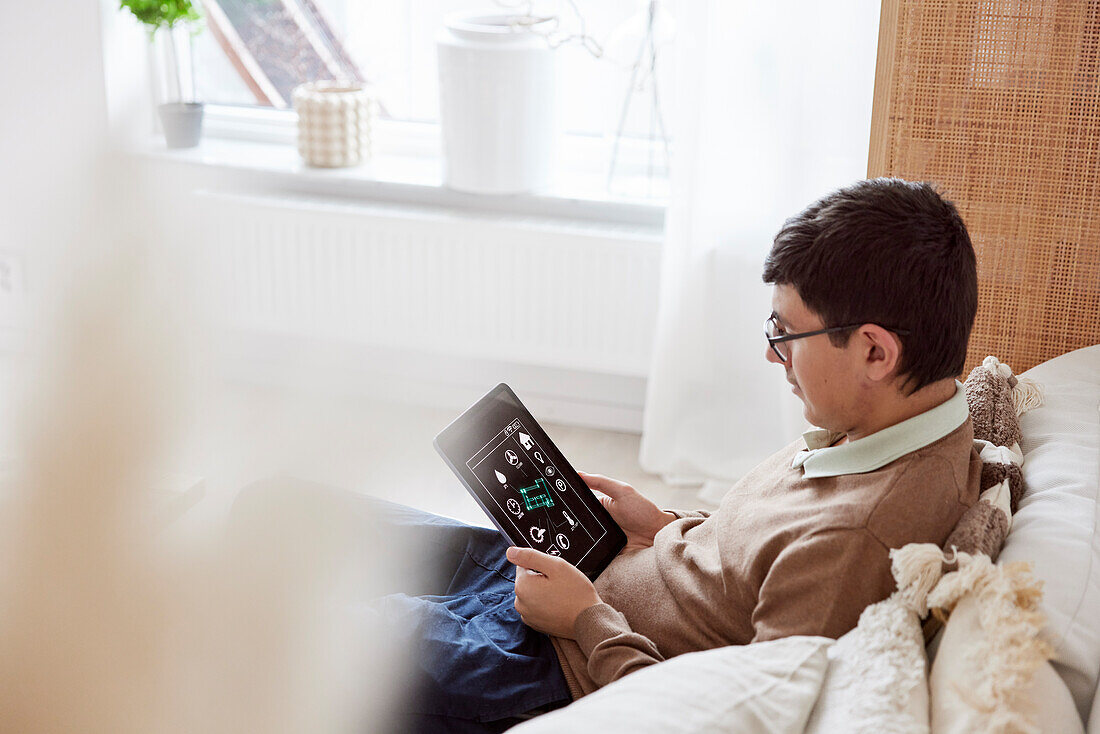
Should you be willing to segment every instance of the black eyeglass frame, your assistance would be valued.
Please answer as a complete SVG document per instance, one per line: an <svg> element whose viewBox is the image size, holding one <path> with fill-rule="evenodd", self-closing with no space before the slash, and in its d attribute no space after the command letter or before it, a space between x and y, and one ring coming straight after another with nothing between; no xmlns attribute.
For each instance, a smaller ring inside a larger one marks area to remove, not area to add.
<svg viewBox="0 0 1100 734"><path fill-rule="evenodd" d="M781 336L771 336L769 327L774 321L778 327L777 314L773 312L764 322L764 332L769 345L778 358L784 363L788 361L776 345L782 343L817 335L833 333L858 328L864 324L874 322L862 322L850 325L833 327L801 333L788 333ZM879 326L900 336L905 336L909 334L909 330L892 328L879 325Z"/></svg>

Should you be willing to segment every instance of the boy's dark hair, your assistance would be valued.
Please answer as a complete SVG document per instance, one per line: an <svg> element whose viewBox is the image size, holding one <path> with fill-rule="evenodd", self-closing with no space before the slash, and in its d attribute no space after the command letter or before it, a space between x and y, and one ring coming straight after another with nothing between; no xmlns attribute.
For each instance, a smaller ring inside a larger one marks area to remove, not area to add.
<svg viewBox="0 0 1100 734"><path fill-rule="evenodd" d="M941 197L931 184L887 178L860 181L824 197L784 223L765 262L763 278L766 283L791 285L809 308L820 316L826 327L868 323L909 332L898 337L903 345L899 369L909 394L935 381L959 375L964 370L968 339L977 308L977 282L975 254L965 225L954 205ZM828 335L835 346L843 346L851 338L851 330Z"/></svg>

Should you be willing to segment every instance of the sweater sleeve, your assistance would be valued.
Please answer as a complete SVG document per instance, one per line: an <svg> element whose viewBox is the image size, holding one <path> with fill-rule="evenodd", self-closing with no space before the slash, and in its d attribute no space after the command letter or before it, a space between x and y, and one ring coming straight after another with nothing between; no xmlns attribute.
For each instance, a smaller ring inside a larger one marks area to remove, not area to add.
<svg viewBox="0 0 1100 734"><path fill-rule="evenodd" d="M785 548L775 559L766 573L752 616L755 642L797 635L807 635L837 638L856 626L860 615L866 607L888 597L895 587L888 549L865 528L827 530L812 534Z"/></svg>
<svg viewBox="0 0 1100 734"><path fill-rule="evenodd" d="M577 643L587 658L588 674L598 686L604 686L638 669L665 660L651 640L632 630L624 615L605 603L600 603L586 609L578 616L574 628Z"/></svg>

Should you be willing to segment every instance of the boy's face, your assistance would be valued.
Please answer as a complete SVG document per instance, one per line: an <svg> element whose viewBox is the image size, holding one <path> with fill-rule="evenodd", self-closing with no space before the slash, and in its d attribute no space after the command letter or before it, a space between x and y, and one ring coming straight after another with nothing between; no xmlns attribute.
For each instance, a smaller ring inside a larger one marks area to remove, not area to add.
<svg viewBox="0 0 1100 734"><path fill-rule="evenodd" d="M834 346L826 333L786 342L780 345L787 357L785 364L770 347L766 348L767 359L785 368L787 380L792 384L794 394L802 400L806 420L816 426L834 431L846 433L859 422L861 396L860 381L862 360L858 349ZM773 287L772 308L785 332L792 334L815 331L826 327L818 316L807 307L794 287L781 284Z"/></svg>

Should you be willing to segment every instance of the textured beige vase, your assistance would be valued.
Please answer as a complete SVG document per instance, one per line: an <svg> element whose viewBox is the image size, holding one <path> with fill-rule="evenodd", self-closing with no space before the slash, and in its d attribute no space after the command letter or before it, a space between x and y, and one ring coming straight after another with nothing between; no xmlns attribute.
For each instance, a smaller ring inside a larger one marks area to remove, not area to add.
<svg viewBox="0 0 1100 734"><path fill-rule="evenodd" d="M371 153L371 122L374 112L374 100L365 88L357 84L329 81L320 81L302 84L295 88L292 95L293 105L298 114L298 152L309 166L338 167L354 166L369 158Z"/></svg>

